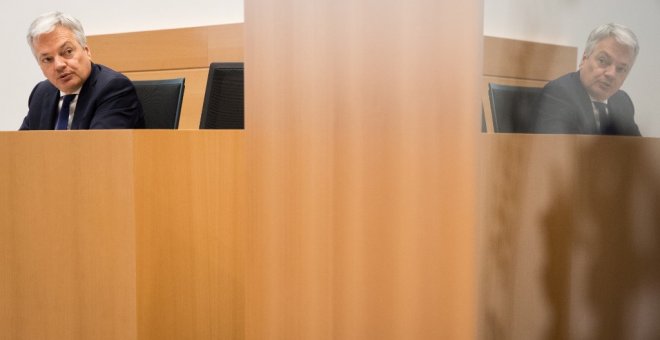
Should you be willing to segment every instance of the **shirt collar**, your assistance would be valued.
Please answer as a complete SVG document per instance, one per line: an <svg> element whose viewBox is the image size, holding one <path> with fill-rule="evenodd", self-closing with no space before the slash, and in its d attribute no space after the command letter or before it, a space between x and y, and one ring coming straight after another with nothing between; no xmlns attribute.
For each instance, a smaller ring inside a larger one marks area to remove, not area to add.
<svg viewBox="0 0 660 340"><path fill-rule="evenodd" d="M600 102L605 104L606 106L608 103L608 99L606 99L603 101L597 100L590 96L590 100L593 102Z"/></svg>
<svg viewBox="0 0 660 340"><path fill-rule="evenodd" d="M66 94L61 91L59 91L60 98L64 97ZM69 94L72 94L78 95L80 93L80 89L77 90L72 93Z"/></svg>

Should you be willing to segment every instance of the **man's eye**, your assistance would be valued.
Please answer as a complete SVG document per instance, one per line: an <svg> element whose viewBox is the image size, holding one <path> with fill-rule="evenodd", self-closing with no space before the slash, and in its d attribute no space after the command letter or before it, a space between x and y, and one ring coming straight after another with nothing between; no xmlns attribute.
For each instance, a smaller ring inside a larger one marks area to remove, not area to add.
<svg viewBox="0 0 660 340"><path fill-rule="evenodd" d="M617 73L621 73L624 74L628 72L628 71L627 67L617 67L616 70Z"/></svg>
<svg viewBox="0 0 660 340"><path fill-rule="evenodd" d="M46 64L50 63L51 61L52 63L52 57L46 57L41 59L41 63Z"/></svg>
<svg viewBox="0 0 660 340"><path fill-rule="evenodd" d="M64 52L65 55L72 55L73 53L73 49L69 48L70 49L66 49Z"/></svg>

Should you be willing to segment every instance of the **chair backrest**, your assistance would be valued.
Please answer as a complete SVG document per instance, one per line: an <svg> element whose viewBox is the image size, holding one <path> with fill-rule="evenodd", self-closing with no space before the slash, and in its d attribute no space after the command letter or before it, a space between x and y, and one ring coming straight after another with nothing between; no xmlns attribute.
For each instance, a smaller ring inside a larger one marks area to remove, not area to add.
<svg viewBox="0 0 660 340"><path fill-rule="evenodd" d="M487 128L483 106L482 105L481 118L481 132L487 132Z"/></svg>
<svg viewBox="0 0 660 340"><path fill-rule="evenodd" d="M493 125L494 132L517 133L533 133L535 128L536 120L534 109L536 101L543 88L535 87L515 86L489 83L489 96L492 115Z"/></svg>
<svg viewBox="0 0 660 340"><path fill-rule="evenodd" d="M200 129L244 129L244 74L243 63L211 63L210 65L203 106L200 122Z"/></svg>
<svg viewBox="0 0 660 340"><path fill-rule="evenodd" d="M148 129L178 129L186 78L176 78L174 79L152 80L134 80L133 83L135 87L145 115L145 127Z"/></svg>

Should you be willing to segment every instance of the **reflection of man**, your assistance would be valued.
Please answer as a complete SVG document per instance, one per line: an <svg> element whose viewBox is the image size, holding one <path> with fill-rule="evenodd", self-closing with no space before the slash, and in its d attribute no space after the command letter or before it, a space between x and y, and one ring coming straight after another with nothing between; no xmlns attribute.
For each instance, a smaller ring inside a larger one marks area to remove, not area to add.
<svg viewBox="0 0 660 340"><path fill-rule="evenodd" d="M550 82L545 86L537 104L537 116L536 131L542 133L588 134L630 135L640 136L640 132L634 120L634 108L630 97L620 89L634 63L639 50L637 38L629 28L618 24L605 24L594 29L588 37L584 53L577 72L570 73Z"/></svg>
<svg viewBox="0 0 660 340"><path fill-rule="evenodd" d="M102 129L139 128L144 127L144 116L135 90L130 80L121 74L101 65L95 64L91 61L91 54L81 24L77 19L58 12L51 12L38 17L29 28L27 40L46 80L39 83L34 87L29 100L29 111L22 124L20 130L69 129Z"/></svg>

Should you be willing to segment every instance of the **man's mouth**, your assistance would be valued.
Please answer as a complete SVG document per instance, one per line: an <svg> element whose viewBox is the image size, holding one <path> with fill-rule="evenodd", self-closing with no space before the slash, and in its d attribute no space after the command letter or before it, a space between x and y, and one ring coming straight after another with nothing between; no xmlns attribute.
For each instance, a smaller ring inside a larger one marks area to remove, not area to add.
<svg viewBox="0 0 660 340"><path fill-rule="evenodd" d="M601 88L605 89L609 89L611 85L610 83L606 82L599 82Z"/></svg>

